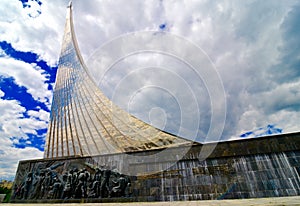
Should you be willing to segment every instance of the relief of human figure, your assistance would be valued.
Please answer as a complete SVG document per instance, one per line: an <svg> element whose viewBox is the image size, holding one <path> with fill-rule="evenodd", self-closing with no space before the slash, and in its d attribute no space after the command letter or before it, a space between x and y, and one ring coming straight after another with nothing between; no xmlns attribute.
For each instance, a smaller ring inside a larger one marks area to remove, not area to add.
<svg viewBox="0 0 300 206"><path fill-rule="evenodd" d="M71 176L71 184L72 194L73 198L75 198L77 183L78 185L78 170L77 168L73 168L71 174L70 172Z"/></svg>
<svg viewBox="0 0 300 206"><path fill-rule="evenodd" d="M27 199L29 197L29 193L31 189L32 185L33 177L33 173L31 172L29 172L25 180L21 189L21 193L20 191L21 197L23 199Z"/></svg>
<svg viewBox="0 0 300 206"><path fill-rule="evenodd" d="M85 169L87 168L83 168L80 172L79 170L78 178L78 182L76 186L75 193L75 198L83 198L87 197L87 190L88 184L90 177L90 173Z"/></svg>
<svg viewBox="0 0 300 206"><path fill-rule="evenodd" d="M49 199L61 199L63 188L62 182L61 182L57 176L55 176L54 179L53 186L52 184L51 189L48 194Z"/></svg>
<svg viewBox="0 0 300 206"><path fill-rule="evenodd" d="M101 187L100 189L101 184L102 172L100 169L101 168L97 168L96 167L95 172L92 182L91 186L91 190L88 196L94 198L96 198L100 196L101 194Z"/></svg>
<svg viewBox="0 0 300 206"><path fill-rule="evenodd" d="M47 170L45 171L46 175L45 173L45 178L43 182L42 183L41 194L41 198L44 199L48 197L48 193L50 190L51 185L52 187L53 181L52 176L52 172L49 170Z"/></svg>
<svg viewBox="0 0 300 206"><path fill-rule="evenodd" d="M110 192L109 186L109 182L111 174L111 170L107 169L103 169L103 179L102 177L100 188L101 192L101 196L102 198L104 197L108 197Z"/></svg>
<svg viewBox="0 0 300 206"><path fill-rule="evenodd" d="M58 163L51 165L51 166L44 169L42 171L45 175L44 174L44 179L41 184L41 189L39 197L39 199L44 199L48 198L48 199L52 197L53 195L48 193L54 192L50 190L52 190L53 185L55 182L54 178L59 176L55 169L65 164L63 163L65 162L58 162Z"/></svg>
<svg viewBox="0 0 300 206"><path fill-rule="evenodd" d="M71 175L72 171L73 170L69 171L69 173L64 174L63 177L63 192L62 199L68 199L72 197L72 187L71 189L72 185L71 180L72 180Z"/></svg>
<svg viewBox="0 0 300 206"><path fill-rule="evenodd" d="M111 197L124 197L125 195L125 191L128 185L129 187L130 185L130 184L124 174L120 174L120 175L117 180L118 181L113 181L113 182L116 186L113 187L111 191Z"/></svg>
<svg viewBox="0 0 300 206"><path fill-rule="evenodd" d="M45 171L42 171L41 170L40 175L37 171L34 177L33 190L32 194L30 198L31 199L41 199L43 194L42 193L43 182L45 181Z"/></svg>

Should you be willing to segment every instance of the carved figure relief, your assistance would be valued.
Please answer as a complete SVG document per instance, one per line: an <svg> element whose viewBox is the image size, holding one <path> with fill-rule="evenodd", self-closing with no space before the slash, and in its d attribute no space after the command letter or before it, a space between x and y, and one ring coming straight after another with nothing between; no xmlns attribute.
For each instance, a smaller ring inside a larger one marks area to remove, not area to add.
<svg viewBox="0 0 300 206"><path fill-rule="evenodd" d="M92 168L94 167L71 168L61 173L55 170L65 164L61 162L48 168L37 171L33 171L28 173L23 181L18 185L14 191L14 198L17 199L27 200L34 199L69 199L92 198L99 198L122 197L129 196L126 193L126 189L131 186L130 178L114 169L113 170L103 166Z"/></svg>

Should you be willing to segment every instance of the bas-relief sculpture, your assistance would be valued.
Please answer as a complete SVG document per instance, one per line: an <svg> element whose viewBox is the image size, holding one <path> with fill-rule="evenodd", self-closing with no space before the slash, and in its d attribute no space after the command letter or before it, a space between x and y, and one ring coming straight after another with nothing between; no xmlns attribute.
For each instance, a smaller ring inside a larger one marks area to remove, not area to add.
<svg viewBox="0 0 300 206"><path fill-rule="evenodd" d="M70 199L93 198L127 197L130 196L128 189L131 185L131 181L129 176L122 174L115 169L111 169L105 166L94 167L88 164L80 168L73 166L66 168L65 162L59 162L47 168L42 168L46 165L39 164L37 168L33 171L28 172L23 178L23 180L19 179L15 184L14 193L11 199L28 200L51 199Z"/></svg>

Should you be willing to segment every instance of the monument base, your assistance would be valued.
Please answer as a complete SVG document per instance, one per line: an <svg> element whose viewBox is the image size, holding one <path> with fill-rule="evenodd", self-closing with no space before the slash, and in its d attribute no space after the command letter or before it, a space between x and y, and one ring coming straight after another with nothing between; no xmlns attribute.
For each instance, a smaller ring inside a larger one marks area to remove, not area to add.
<svg viewBox="0 0 300 206"><path fill-rule="evenodd" d="M55 159L46 159L22 161L19 164L14 184L11 202L30 202L34 203L49 202L53 203L62 202L70 203L79 202L118 202L151 201L205 200L220 199L249 198L292 196L300 195L300 133L282 135L218 143L216 146L212 144L195 146L189 148L179 147L169 148L162 159L160 153L164 150L157 150L141 152L113 154L90 157L75 157ZM203 155L204 147L215 147L212 153L204 160L199 159ZM181 157L177 154L185 154Z"/></svg>

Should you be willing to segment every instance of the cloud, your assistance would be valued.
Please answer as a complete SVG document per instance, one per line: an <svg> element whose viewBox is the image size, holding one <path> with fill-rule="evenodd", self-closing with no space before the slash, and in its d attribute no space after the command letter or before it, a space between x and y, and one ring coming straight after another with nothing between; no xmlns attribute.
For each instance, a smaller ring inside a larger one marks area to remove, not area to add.
<svg viewBox="0 0 300 206"><path fill-rule="evenodd" d="M48 121L49 117L49 112L47 112L44 110L39 109L41 110L37 111L31 110L27 111L27 114L31 117L44 121Z"/></svg>
<svg viewBox="0 0 300 206"><path fill-rule="evenodd" d="M40 142L43 142L44 136L39 137L39 133L38 135L36 130L47 127L47 121L36 120L31 117L25 118L24 113L26 112L26 108L20 106L20 102L13 100L6 100L0 99L0 175L2 179L13 179L16 171L18 161L24 159L29 159L38 158L42 157L43 152L37 146L33 147L35 139L34 138L30 140L30 135L34 135L36 138L40 138ZM17 146L20 142L24 142L24 146L25 147L21 148ZM3 97L5 93L0 90L1 97ZM43 111L40 113L46 113Z"/></svg>
<svg viewBox="0 0 300 206"><path fill-rule="evenodd" d="M11 147L6 143L8 142L4 142L2 138L0 138L1 147L0 152L0 175L1 179L12 180L13 180L16 173L17 168L19 160L25 160L42 158L43 156L43 152L37 149L38 148L28 147L22 149Z"/></svg>
<svg viewBox="0 0 300 206"><path fill-rule="evenodd" d="M0 128L3 133L2 134L1 138L7 138L28 139L27 134L32 134L37 135L37 130L43 129L47 127L48 118L46 117L48 113L42 110L36 111L28 111L28 114L34 114L41 118L35 118L32 116L26 117L26 108L22 107L18 101L14 100L6 100L0 99Z"/></svg>
<svg viewBox="0 0 300 206"><path fill-rule="evenodd" d="M300 34L300 24L298 20L300 17L300 11L299 13L300 6L298 2L298 5L293 6L287 14L284 19L280 27L283 36L282 41L282 45L278 48L280 55L277 60L277 64L270 68L270 72L272 72L272 76L274 80L281 83L288 82L299 82L300 70L299 72L300 63L300 59L299 57L300 53L298 45L300 44L299 38L297 38Z"/></svg>
<svg viewBox="0 0 300 206"><path fill-rule="evenodd" d="M6 94L4 92L0 90L0 98L1 98Z"/></svg>
<svg viewBox="0 0 300 206"><path fill-rule="evenodd" d="M275 111L277 112L283 110L287 110L295 112L300 112L300 102L299 104L300 96L300 92L299 90L300 86L300 82L293 82L291 83L287 83L281 84L269 91L262 93L262 97L259 99L258 103L262 108L263 106L266 115L273 113Z"/></svg>
<svg viewBox="0 0 300 206"><path fill-rule="evenodd" d="M1 130L6 134L6 139L8 137L17 136L15 137L20 137L23 135L19 129L18 125L14 124L16 123L15 121L23 117L23 113L27 110L26 109L18 104L20 103L15 100L2 100L1 98L0 104L0 108L1 108L0 112L1 120L0 118L1 126ZM5 137L1 137L4 138L5 138Z"/></svg>
<svg viewBox="0 0 300 206"><path fill-rule="evenodd" d="M30 118L24 118L23 113L27 110L23 107L15 100L5 100L1 99L0 102L0 175L2 179L13 179L16 171L18 161L24 159L29 159L42 157L43 152L36 148L32 147L28 147L21 149L13 146L14 143L19 143L19 141L23 139L26 140L27 136L26 133L35 133L37 128L41 127L44 128L45 126L45 122L41 124L41 122L35 121ZM1 90L0 94L5 94Z"/></svg>
<svg viewBox="0 0 300 206"><path fill-rule="evenodd" d="M9 77L0 76L0 144L0 154L1 158L0 165L0 172L1 178L8 179L13 179L16 169L18 160L30 158L35 158L42 157L43 144L45 137L45 131L47 127L48 119L48 112L38 107L37 106L39 101L35 102L33 101L29 101L29 96L26 99L18 98L25 101L21 102L15 99L11 99L11 97L16 97L25 95L30 95L19 89L16 84L17 81L11 82L10 83L11 77L8 76L18 72L13 70L20 66L20 69L26 67L30 70L29 74L24 76L33 77L35 81L31 80L31 82L38 82L40 77L39 73L34 73L35 70L29 64L11 59L10 64L8 64L13 72L4 73L7 71L3 66L9 58L1 58L2 68L1 72ZM26 79L21 76L14 75L18 82L27 86ZM6 87L14 88L13 92L17 94L7 94L3 91L11 91ZM40 94L32 88L34 94ZM41 93L41 96L36 98L43 100ZM26 108L33 108L36 110L29 110ZM41 84L44 88L47 85ZM10 84L2 84L6 82ZM47 96L47 93L43 94Z"/></svg>
<svg viewBox="0 0 300 206"><path fill-rule="evenodd" d="M3 0L1 3L0 14L1 12L0 21L0 41L6 41L12 44L15 49L19 51L31 51L37 54L50 65L54 65L58 59L62 37L62 33L65 21L66 6L68 1L54 0L50 2L44 1L40 7L41 14L36 18L31 18L28 14L28 7L24 8L23 9L22 2L18 1ZM33 1L29 1L30 4L38 4ZM30 7L31 10L33 7Z"/></svg>
<svg viewBox="0 0 300 206"><path fill-rule="evenodd" d="M47 103L51 97L52 96L51 91L48 90L48 86L44 83L47 79L45 74L43 70L34 64L28 64L21 61L10 58L1 58L0 66L1 68L0 75L8 77L13 77L18 85L23 86L27 88L29 93L32 95L34 99L42 102Z"/></svg>
<svg viewBox="0 0 300 206"><path fill-rule="evenodd" d="M41 13L41 8L42 2L38 0L19 0L22 2L24 10L25 8L28 13L28 16L34 18L38 17Z"/></svg>

